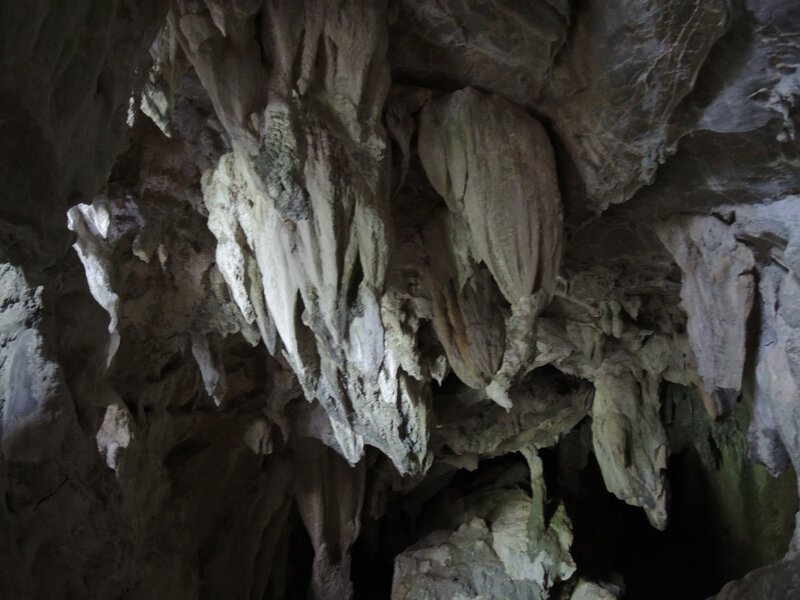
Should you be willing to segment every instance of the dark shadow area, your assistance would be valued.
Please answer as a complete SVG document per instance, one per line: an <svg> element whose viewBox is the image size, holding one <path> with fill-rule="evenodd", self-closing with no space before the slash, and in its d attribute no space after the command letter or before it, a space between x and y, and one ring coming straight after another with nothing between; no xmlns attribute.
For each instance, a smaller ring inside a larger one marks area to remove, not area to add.
<svg viewBox="0 0 800 600"><path fill-rule="evenodd" d="M606 491L599 466L593 454L587 455L586 464L576 472L563 469L565 451L560 449L543 453L550 495L561 497L573 522L574 539L572 553L580 571L590 578L599 581L610 581L618 574L624 578L626 587L625 600L702 599L716 592L727 580L721 579L718 566L720 555L725 549L717 545L704 524L713 509L703 488L680 456L671 458L669 479L676 482L678 502L673 505L668 526L663 533L650 526L643 509L627 505ZM568 446L576 442L568 438L580 436L580 431L567 436L562 443ZM693 499L688 506L685 500L690 489Z"/></svg>
<svg viewBox="0 0 800 600"><path fill-rule="evenodd" d="M286 584L285 600L308 600L308 588L311 581L314 556L314 549L310 538L303 524L296 506L292 506L291 512L287 521L293 524L293 529L289 539Z"/></svg>
<svg viewBox="0 0 800 600"><path fill-rule="evenodd" d="M517 452L494 458L482 460L474 471L463 469L431 478L427 485L423 484L408 494L399 494L389 501L386 514L380 519L373 519L367 514L363 515L360 534L351 551L352 561L351 577L355 599L390 600L395 557L434 530L442 527L447 528L446 522L450 511L459 498L484 488L518 486L530 493L529 469L525 458ZM445 380L443 387L456 384Z"/></svg>
<svg viewBox="0 0 800 600"><path fill-rule="evenodd" d="M695 391L685 388L662 390L666 413L664 419L673 450L668 465L671 498L668 524L664 532L652 528L642 508L628 505L608 492L592 448L591 421L588 417L554 447L540 450L547 493L545 519L549 519L562 501L572 522L574 538L571 552L582 578L625 586L624 600L702 600L716 594L726 583L781 558L793 529L797 502L792 471L777 479L764 476L746 457L746 423L739 414L720 424L709 420ZM357 598L390 599L394 557L435 529L443 528L462 499L478 490L514 486L530 491L528 465L521 453L512 453L480 462L476 470L449 470L431 477L408 494L397 494L388 501L386 514L376 521L365 514L361 534L353 549L353 579ZM439 391L457 386L457 381L447 378ZM565 582L562 592L568 595L574 582Z"/></svg>
<svg viewBox="0 0 800 600"><path fill-rule="evenodd" d="M384 599L388 600L391 595L392 581L395 555L403 549L396 550L392 546L384 541L398 537L391 534L392 524L396 525L396 521L385 519L376 520L366 517L362 522L361 532L351 551L352 561L352 568L351 577L353 582L355 598Z"/></svg>
<svg viewBox="0 0 800 600"><path fill-rule="evenodd" d="M740 578L753 568L771 561L765 560L758 564L743 541L728 533L738 524L725 522L724 510L713 490L706 469L697 452L690 448L670 457L668 475L671 486L671 504L667 529L661 533L650 525L642 509L628 505L606 491L601 472L594 455L586 450L591 441L588 419L582 426L565 437L557 448L542 451L549 496L563 501L572 520L574 535L572 554L581 573L596 581L609 581L621 574L626 586L624 600L701 600L713 595L728 581ZM742 556L748 556L749 560L738 560Z"/></svg>

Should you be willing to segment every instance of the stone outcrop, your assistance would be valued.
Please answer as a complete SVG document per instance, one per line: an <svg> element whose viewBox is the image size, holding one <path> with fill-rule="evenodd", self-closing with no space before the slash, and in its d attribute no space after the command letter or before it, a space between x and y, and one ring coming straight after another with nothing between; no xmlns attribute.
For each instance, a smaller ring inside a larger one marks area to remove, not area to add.
<svg viewBox="0 0 800 600"><path fill-rule="evenodd" d="M598 515L642 508L651 525L671 536L670 478L708 472L715 522L775 510L780 525L758 537L751 559L712 583L720 598L790 598L796 591L800 525L784 525L798 509L790 478L800 465L800 11L785 0L633 1L273 0L37 1L0 7L0 547L0 596L11 598L335 598L374 597L413 598L618 598L625 594L626 557L592 555L592 516L570 480L596 469ZM742 505L731 509L719 492L741 480ZM694 393L703 399L706 415L694 410Z"/></svg>
<svg viewBox="0 0 800 600"><path fill-rule="evenodd" d="M437 598L509 597L533 600L548 597L548 591L555 583L568 579L575 571L575 565L569 553L572 535L569 520L561 505L546 523L545 514L546 491L542 479L542 462L534 450L525 448L524 453L529 464L532 492L530 496L518 487L476 490L472 495L457 499L445 524L454 526L454 531L436 530L397 557L392 589L392 599L421 598Z"/></svg>
<svg viewBox="0 0 800 600"><path fill-rule="evenodd" d="M716 417L730 412L740 394L746 354L746 327L754 301L755 285L753 251L737 241L733 232L714 216L672 220L661 231L660 238L672 254L684 273L681 292L682 305L687 312L687 328L702 384L709 397L709 413Z"/></svg>

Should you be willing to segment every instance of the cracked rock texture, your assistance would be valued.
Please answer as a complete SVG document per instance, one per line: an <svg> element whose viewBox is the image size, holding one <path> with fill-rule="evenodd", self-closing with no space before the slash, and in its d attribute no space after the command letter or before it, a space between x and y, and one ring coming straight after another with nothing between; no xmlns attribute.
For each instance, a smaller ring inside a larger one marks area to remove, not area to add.
<svg viewBox="0 0 800 600"><path fill-rule="evenodd" d="M795 521L800 445L800 10L795 0L474 0L170 0L34 0L0 5L0 593L10 599L200 598L588 599L694 597L779 599L800 597L800 520ZM634 554L670 569L662 543L676 556L691 549L687 514L715 548L706 568L669 574L670 593ZM637 520L642 528L634 551L597 534ZM704 482L687 503L687 482Z"/></svg>

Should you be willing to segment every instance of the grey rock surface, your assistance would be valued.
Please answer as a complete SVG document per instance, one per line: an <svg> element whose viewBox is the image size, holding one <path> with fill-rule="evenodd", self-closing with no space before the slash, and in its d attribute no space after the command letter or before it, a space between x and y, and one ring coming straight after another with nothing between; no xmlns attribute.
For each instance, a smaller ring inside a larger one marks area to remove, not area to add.
<svg viewBox="0 0 800 600"><path fill-rule="evenodd" d="M716 417L731 412L741 390L746 350L746 326L754 302L755 286L753 251L736 240L733 231L717 218L712 216L669 220L660 233L660 239L670 251L685 274L682 281L681 296L682 304L688 315L687 326L689 337L697 362L697 369L709 400L709 412ZM709 343L714 352L708 352Z"/></svg>

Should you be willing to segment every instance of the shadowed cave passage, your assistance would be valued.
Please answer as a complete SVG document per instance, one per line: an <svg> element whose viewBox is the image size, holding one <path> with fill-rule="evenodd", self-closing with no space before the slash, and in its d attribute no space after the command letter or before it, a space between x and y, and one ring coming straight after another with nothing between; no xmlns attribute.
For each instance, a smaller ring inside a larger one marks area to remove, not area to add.
<svg viewBox="0 0 800 600"><path fill-rule="evenodd" d="M606 491L601 472L594 455L590 452L591 436L588 420L565 437L555 448L542 451L549 497L563 500L573 523L574 539L572 553L580 571L599 581L613 581L616 573L624 579L627 599L704 599L718 592L725 583L779 559L788 546L794 526L794 516L798 505L795 474L791 468L778 478L772 478L763 467L750 463L746 457L747 414L741 404L732 416L718 424L708 419L696 391L668 384L662 392L664 416L672 450L668 468L671 500L668 525L663 532L650 526L642 509L627 505Z"/></svg>
<svg viewBox="0 0 800 600"><path fill-rule="evenodd" d="M356 598L390 599L395 558L403 550L432 531L442 528L450 510L458 500L478 491L507 487L521 487L530 496L529 468L522 454L514 452L497 458L482 460L476 470L451 470L431 478L430 486L426 486L422 492L415 490L408 494L396 496L390 503L386 515L379 519L372 519L367 515L363 516L361 533L352 550L352 576Z"/></svg>
<svg viewBox="0 0 800 600"><path fill-rule="evenodd" d="M688 471L697 465L686 465L682 455L672 457L669 470L674 499L693 494L688 506L674 501L666 530L661 532L653 528L640 508L627 505L605 490L600 470L593 455L589 456L586 465L574 476L567 476L572 482L565 481L564 476L556 471L557 451L548 451L543 456L554 480L556 493L561 494L574 525L573 555L578 565L591 578L601 581L609 581L621 576L624 580L626 589L624 598L634 600L684 598L688 600L706 598L720 589L729 580L722 575L727 549L714 540L705 521L712 518L714 507L702 488L686 489L685 483L693 478ZM745 570L735 575L744 575Z"/></svg>
<svg viewBox="0 0 800 600"><path fill-rule="evenodd" d="M774 480L762 467L743 461L737 442L743 442L747 424L741 420L741 409L728 420L716 424L707 418L695 391L673 385L662 392L666 412L675 411L674 402L680 402L685 414L666 417L671 443L676 444L668 466L671 495L669 522L664 532L651 527L642 508L627 505L606 490L598 463L591 449L591 432L588 418L555 447L540 451L548 493L545 515L550 518L559 502L564 503L573 525L574 540L571 549L579 574L594 580L617 584L624 580L625 592L622 597L628 600L704 599L718 592L724 584L780 558L791 537L797 503L794 472L790 470ZM455 499L491 485L524 487L529 493L527 463L518 452L482 461L475 471L460 470L449 474L441 490L422 501L415 493L396 498L385 516L377 520L364 516L361 533L353 548L353 579L356 598L390 598L394 557L406 547L437 527L437 519ZM708 433L693 446L682 448L678 446L692 427L705 427ZM568 584L554 587L551 597L558 598L559 589L568 589ZM738 486L724 489L726 480Z"/></svg>

